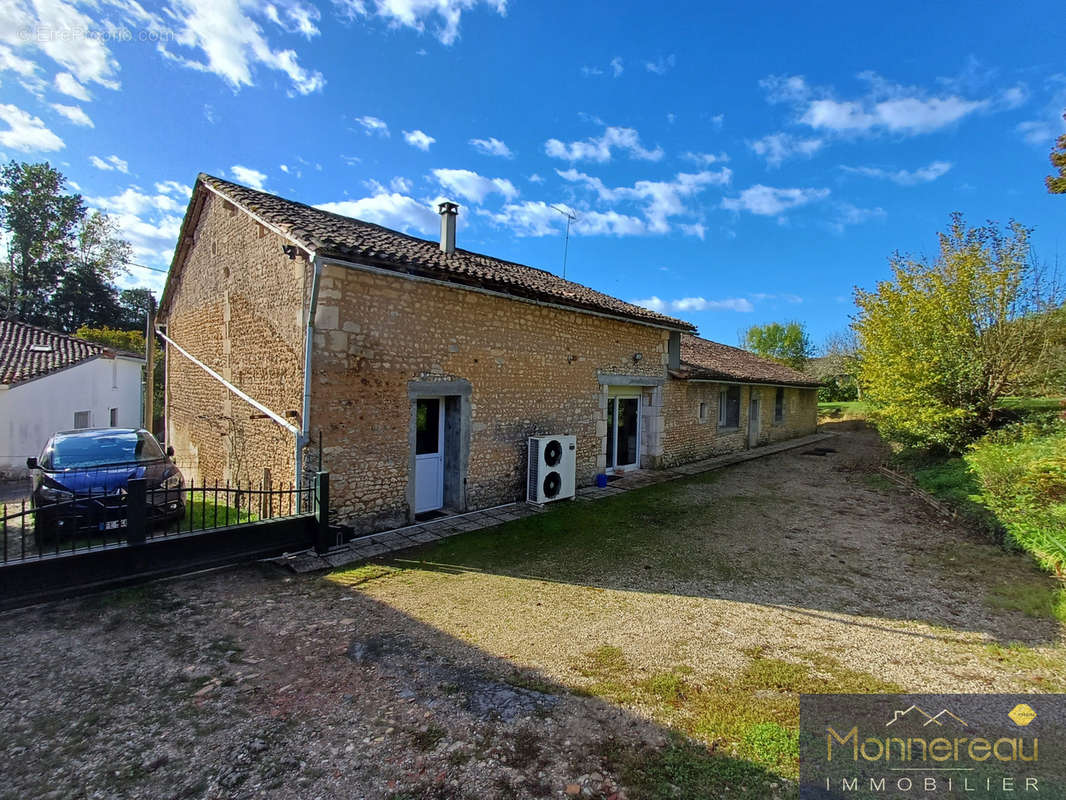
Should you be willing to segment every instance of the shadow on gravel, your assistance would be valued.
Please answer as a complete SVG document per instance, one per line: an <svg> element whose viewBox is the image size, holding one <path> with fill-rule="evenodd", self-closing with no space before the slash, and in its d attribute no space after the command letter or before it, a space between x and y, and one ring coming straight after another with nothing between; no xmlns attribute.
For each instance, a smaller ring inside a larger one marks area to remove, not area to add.
<svg viewBox="0 0 1066 800"><path fill-rule="evenodd" d="M0 688L0 749L6 764L0 798L50 797L195 798L456 798L537 798L578 793L583 797L610 798L622 787L627 800L796 797L796 785L749 758L717 752L597 698L576 695L533 670L519 668L354 590L312 576L286 577L267 567L249 567L62 602L0 615L0 670L19 677Z"/></svg>

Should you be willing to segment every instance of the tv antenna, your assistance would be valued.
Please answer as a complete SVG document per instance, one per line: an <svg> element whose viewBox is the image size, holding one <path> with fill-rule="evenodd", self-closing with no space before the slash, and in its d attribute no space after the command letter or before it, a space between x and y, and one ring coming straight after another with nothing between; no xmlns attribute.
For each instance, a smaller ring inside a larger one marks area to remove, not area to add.
<svg viewBox="0 0 1066 800"><path fill-rule="evenodd" d="M565 281L566 275L566 270L568 247L569 230L572 222L576 221L578 217L573 211L564 207L560 208L559 206L552 205L550 207L566 217L567 221L566 230L564 241L564 253L562 277Z"/></svg>

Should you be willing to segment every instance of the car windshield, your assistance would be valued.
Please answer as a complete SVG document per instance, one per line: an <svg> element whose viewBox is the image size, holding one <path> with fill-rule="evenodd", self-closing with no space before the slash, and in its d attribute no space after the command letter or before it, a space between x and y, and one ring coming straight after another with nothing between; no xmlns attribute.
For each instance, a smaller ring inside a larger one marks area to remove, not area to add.
<svg viewBox="0 0 1066 800"><path fill-rule="evenodd" d="M90 467L112 464L151 462L164 458L161 448L154 438L145 431L119 430L106 430L87 434L56 435L42 458L42 466L47 469L57 470Z"/></svg>

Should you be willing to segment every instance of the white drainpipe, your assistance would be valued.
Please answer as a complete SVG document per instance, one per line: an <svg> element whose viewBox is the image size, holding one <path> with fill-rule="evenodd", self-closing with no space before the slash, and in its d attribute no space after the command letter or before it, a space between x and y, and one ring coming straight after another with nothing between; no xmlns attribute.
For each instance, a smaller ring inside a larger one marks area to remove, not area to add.
<svg viewBox="0 0 1066 800"><path fill-rule="evenodd" d="M296 462L296 479L298 486L303 479L303 449L309 442L310 424L311 380L314 328L314 323L317 305L322 264L321 258L316 254L313 258L313 275L305 338L303 403L302 410L301 431L297 437Z"/></svg>

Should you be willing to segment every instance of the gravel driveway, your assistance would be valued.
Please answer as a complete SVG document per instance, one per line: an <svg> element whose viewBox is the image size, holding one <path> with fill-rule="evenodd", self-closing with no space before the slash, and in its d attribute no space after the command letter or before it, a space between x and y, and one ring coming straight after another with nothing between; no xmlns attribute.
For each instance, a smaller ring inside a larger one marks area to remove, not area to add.
<svg viewBox="0 0 1066 800"><path fill-rule="evenodd" d="M932 691L1062 691L1066 665L1062 626L1027 601L1056 588L1022 559L972 537L874 476L881 445L869 431L842 429L825 456L786 453L732 467L711 478L658 487L647 522L655 547L626 543L642 560L493 549L512 528L477 532L376 565L327 577L286 575L264 565L213 573L0 615L0 759L4 765L0 798L458 798L795 796L787 758L774 767L729 744L729 734L692 727L681 713L689 696L756 697L784 721L803 687L889 686ZM758 669L786 665L796 685L751 683ZM654 702L665 674L682 687L668 704ZM731 783L700 784L727 774Z"/></svg>

